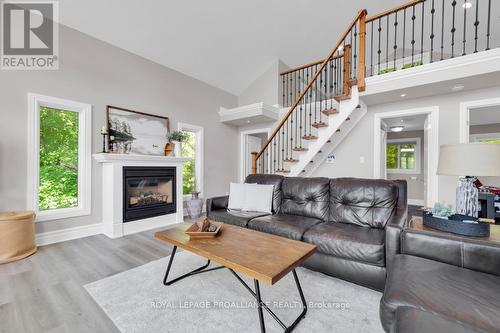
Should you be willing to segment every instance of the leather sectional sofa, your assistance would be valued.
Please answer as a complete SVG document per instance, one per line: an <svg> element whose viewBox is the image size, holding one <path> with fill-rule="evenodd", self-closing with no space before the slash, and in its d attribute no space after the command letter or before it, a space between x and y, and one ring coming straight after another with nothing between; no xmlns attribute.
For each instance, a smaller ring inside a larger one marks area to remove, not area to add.
<svg viewBox="0 0 500 333"><path fill-rule="evenodd" d="M405 229L401 235L401 253L395 256L388 273L385 289L380 305L380 315L383 327L388 332L400 333L427 332L459 333L464 332L500 332L500 245L492 243L464 237L440 234L434 232Z"/></svg>
<svg viewBox="0 0 500 333"><path fill-rule="evenodd" d="M400 244L400 234L407 219L406 181L396 181L346 178L331 179L319 178L284 177L277 175L251 175L246 178L246 183L269 184L274 185L273 202L273 214L231 211L227 210L228 196L207 199L207 214L210 219L310 243L317 245L317 253L304 264L307 268L378 290L383 290L386 279L386 271L392 260L398 253Z"/></svg>

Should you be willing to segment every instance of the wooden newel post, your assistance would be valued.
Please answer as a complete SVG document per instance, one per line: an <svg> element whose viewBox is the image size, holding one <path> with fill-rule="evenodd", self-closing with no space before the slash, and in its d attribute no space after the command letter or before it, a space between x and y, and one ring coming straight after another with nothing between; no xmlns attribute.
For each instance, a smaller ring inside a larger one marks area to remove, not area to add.
<svg viewBox="0 0 500 333"><path fill-rule="evenodd" d="M365 84L366 70L366 21L367 13L365 9L360 17L359 26L359 55L358 78L357 76L358 89L360 92L365 91L366 83Z"/></svg>
<svg viewBox="0 0 500 333"><path fill-rule="evenodd" d="M257 174L257 160L258 152L251 152L252 158L252 163L251 168L252 174Z"/></svg>
<svg viewBox="0 0 500 333"><path fill-rule="evenodd" d="M343 91L343 95L349 95L350 93L350 86L351 66L351 45L346 45L344 48L344 80Z"/></svg>

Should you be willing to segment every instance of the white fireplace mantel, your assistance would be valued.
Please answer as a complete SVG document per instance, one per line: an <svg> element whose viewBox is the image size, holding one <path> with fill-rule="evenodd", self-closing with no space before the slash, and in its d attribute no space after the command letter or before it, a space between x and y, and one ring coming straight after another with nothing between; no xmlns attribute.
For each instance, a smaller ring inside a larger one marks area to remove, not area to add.
<svg viewBox="0 0 500 333"><path fill-rule="evenodd" d="M99 153L93 155L93 158L102 165L102 215L103 230L104 234L111 238L115 238L134 233L177 223L183 222L182 164L190 160L186 158L144 155L124 154ZM123 166L167 166L176 167L176 190L177 206L176 213L134 221L123 223Z"/></svg>

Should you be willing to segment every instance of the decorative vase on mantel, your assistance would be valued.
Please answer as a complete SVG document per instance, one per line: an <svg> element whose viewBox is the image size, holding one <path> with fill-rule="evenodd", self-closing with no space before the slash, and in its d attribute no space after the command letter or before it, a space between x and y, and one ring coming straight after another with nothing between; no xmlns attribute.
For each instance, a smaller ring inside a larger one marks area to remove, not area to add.
<svg viewBox="0 0 500 333"><path fill-rule="evenodd" d="M181 153L182 143L181 141L171 141L171 143L173 146L174 155L173 156L177 157L181 157Z"/></svg>
<svg viewBox="0 0 500 333"><path fill-rule="evenodd" d="M190 218L192 219L196 219L200 217L202 212L203 202L203 200L199 198L199 192L196 191L196 181L194 181L193 184L193 190L191 193L191 199L186 202L187 210Z"/></svg>

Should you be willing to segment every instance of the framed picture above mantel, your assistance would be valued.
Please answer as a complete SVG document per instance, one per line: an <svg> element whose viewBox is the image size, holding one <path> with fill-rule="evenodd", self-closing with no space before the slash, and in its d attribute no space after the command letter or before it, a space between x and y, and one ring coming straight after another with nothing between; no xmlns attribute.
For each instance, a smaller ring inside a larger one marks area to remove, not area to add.
<svg viewBox="0 0 500 333"><path fill-rule="evenodd" d="M169 117L155 115L108 105L107 108L107 123L109 135L109 151L113 153L149 155L163 155L165 145L167 141L166 135L169 131Z"/></svg>

